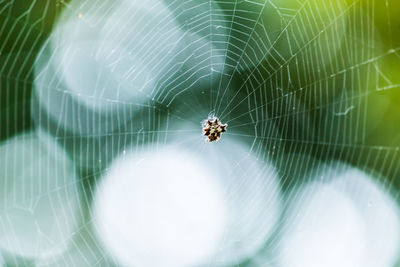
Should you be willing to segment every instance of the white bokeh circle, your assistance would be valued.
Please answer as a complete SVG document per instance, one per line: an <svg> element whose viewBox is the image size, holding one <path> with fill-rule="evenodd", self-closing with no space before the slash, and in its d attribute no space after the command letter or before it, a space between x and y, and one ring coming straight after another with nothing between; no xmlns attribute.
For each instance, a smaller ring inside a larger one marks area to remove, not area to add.
<svg viewBox="0 0 400 267"><path fill-rule="evenodd" d="M1 185L0 210L1 221L0 226L0 247L8 253L31 259L41 259L48 258L61 253L66 249L79 221L79 201L78 178L72 163L63 150L45 134L37 132L24 134L8 141L0 147L0 181Z"/></svg>

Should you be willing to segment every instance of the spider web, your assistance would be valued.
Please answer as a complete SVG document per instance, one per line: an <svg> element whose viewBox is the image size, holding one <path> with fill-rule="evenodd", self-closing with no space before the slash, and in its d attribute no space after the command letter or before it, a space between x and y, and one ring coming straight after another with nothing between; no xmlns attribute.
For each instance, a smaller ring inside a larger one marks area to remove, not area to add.
<svg viewBox="0 0 400 267"><path fill-rule="evenodd" d="M79 261L85 265L115 266L118 262L111 253L102 247L94 235L90 210L97 186L115 158L126 153L131 149L156 151L159 147L173 143L183 144L186 150L206 152L208 145L201 135L201 122L209 116L215 116L229 125L220 142L231 140L246 145L246 155L238 155L235 161L237 165L250 154L261 164L271 164L276 168L283 198L288 200L297 195L295 189L307 184L311 178L327 172L333 177L352 167L373 174L385 190L391 191L394 199L398 200L400 132L400 75L400 42L399 22L396 16L400 7L395 1L306 0L202 1L99 1L28 1L0 0L0 72L1 86L0 169L5 170L0 187L2 215L15 207L33 215L41 200L48 204L49 213L58 218L73 217L64 225L59 225L49 234L36 230L40 237L34 251L28 257L24 257L25 245L6 238L0 241L13 247L12 252L2 247L4 260L12 266L51 266L55 264L72 266ZM251 266L280 266L275 255L280 254L278 242L287 229L290 217L281 216L275 225L283 225L268 237L260 253L227 261L230 265ZM54 264L42 251L47 246L54 247L53 254L67 246L69 253L56 257ZM47 176L39 185L32 180L20 180L28 171L30 176ZM14 218L1 218L0 227L7 229ZM29 171L29 164L37 164L41 169ZM289 210L290 201L284 201L282 211ZM310 189L303 198L317 192Z"/></svg>

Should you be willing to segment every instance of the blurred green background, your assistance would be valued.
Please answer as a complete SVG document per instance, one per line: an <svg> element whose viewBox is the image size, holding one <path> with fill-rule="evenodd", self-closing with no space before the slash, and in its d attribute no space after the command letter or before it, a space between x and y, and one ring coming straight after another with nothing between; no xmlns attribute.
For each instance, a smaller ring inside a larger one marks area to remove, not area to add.
<svg viewBox="0 0 400 267"><path fill-rule="evenodd" d="M226 49L227 56L224 69L229 76L210 73L217 78L215 83L208 76L202 81L187 80L181 85L185 90L172 91L171 95L160 93L146 103L147 107L134 114L125 124L99 135L76 135L67 129L61 129L50 117L41 125L66 151L76 164L85 197L91 198L92 187L114 157L131 144L142 146L175 134L172 128L164 128L173 120L180 122L188 121L194 125L188 130L201 133L200 122L213 112L229 125L226 137L236 138L247 144L261 160L271 160L278 169L283 192L289 192L296 185L304 181L306 175L319 164L340 161L371 173L392 192L395 199L399 202L400 182L400 0L323 1L263 0L247 1L217 0L220 10L213 10L208 27L215 27L221 18L229 33L228 42L220 49ZM69 9L72 1L44 0L25 1L0 0L0 142L4 143L17 135L31 131L40 127L35 121L36 103L33 99L35 72L35 62L64 11ZM194 32L197 26L178 14L187 7L179 2L174 10L183 29ZM211 31L211 42L218 43L218 34ZM90 160L88 154L99 154Z"/></svg>

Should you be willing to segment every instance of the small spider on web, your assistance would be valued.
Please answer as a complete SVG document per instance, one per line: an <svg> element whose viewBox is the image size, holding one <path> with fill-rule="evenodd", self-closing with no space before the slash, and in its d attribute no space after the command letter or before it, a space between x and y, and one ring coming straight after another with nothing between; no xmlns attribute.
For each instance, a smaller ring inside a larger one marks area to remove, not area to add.
<svg viewBox="0 0 400 267"><path fill-rule="evenodd" d="M207 135L206 141L211 142L217 141L221 138L221 134L225 132L228 125L229 124L222 124L220 120L216 117L211 117L203 122L203 132L206 137Z"/></svg>

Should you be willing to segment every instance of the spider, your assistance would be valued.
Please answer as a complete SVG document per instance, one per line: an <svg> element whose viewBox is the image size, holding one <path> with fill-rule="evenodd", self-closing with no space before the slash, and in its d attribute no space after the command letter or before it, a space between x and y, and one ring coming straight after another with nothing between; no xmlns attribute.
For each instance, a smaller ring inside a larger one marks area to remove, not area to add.
<svg viewBox="0 0 400 267"><path fill-rule="evenodd" d="M206 137L207 135L206 141L212 142L217 141L221 138L222 133L225 132L228 125L226 124L222 124L218 118L216 117L213 119L207 119L203 124L203 132Z"/></svg>

